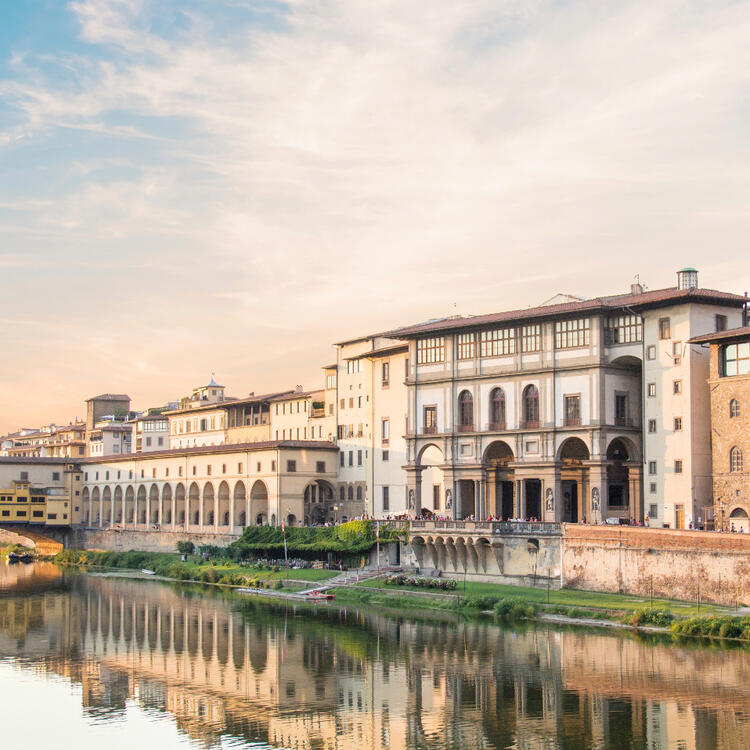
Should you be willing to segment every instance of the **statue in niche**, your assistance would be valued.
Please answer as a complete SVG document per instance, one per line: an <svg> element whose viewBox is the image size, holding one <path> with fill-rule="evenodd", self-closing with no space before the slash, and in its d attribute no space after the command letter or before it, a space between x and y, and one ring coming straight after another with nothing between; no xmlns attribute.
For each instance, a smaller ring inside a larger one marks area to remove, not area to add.
<svg viewBox="0 0 750 750"><path fill-rule="evenodd" d="M446 490L446 510L451 510L452 508L452 492L450 489Z"/></svg>
<svg viewBox="0 0 750 750"><path fill-rule="evenodd" d="M408 504L409 510L414 510L415 506L415 493L413 489L409 490L408 500Z"/></svg>
<svg viewBox="0 0 750 750"><path fill-rule="evenodd" d="M600 511L600 492L598 487L592 487L592 511Z"/></svg>
<svg viewBox="0 0 750 750"><path fill-rule="evenodd" d="M554 497L552 488L547 488L545 493L546 503L546 511L550 512L554 512Z"/></svg>

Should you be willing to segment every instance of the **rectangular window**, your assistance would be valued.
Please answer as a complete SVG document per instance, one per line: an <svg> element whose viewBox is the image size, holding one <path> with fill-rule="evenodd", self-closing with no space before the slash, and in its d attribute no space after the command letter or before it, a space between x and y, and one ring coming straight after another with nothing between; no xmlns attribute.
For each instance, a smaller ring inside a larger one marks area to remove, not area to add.
<svg viewBox="0 0 750 750"><path fill-rule="evenodd" d="M460 360L469 360L474 358L475 354L475 333L467 333L457 335L457 358Z"/></svg>
<svg viewBox="0 0 750 750"><path fill-rule="evenodd" d="M656 433L657 429L657 423L655 419L652 419L648 420L648 432L651 433Z"/></svg>
<svg viewBox="0 0 750 750"><path fill-rule="evenodd" d="M345 398L341 398L340 401L340 408L341 410L345 409Z"/></svg>
<svg viewBox="0 0 750 750"><path fill-rule="evenodd" d="M326 377L326 387L328 390L335 389L336 385L336 378L335 374L328 374Z"/></svg>
<svg viewBox="0 0 750 750"><path fill-rule="evenodd" d="M417 340L417 360L418 364L427 364L444 362L445 354L445 350L444 337L431 337Z"/></svg>
<svg viewBox="0 0 750 750"><path fill-rule="evenodd" d="M656 347L653 345L649 345L646 351L648 360L655 360L656 358Z"/></svg>
<svg viewBox="0 0 750 750"><path fill-rule="evenodd" d="M262 468L261 467L261 462L257 462L256 467L257 472L260 473L261 473Z"/></svg>
<svg viewBox="0 0 750 750"><path fill-rule="evenodd" d="M358 450L357 453L357 464L358 466L362 466L363 460L363 454L362 450Z"/></svg>
<svg viewBox="0 0 750 750"><path fill-rule="evenodd" d="M533 325L523 326L521 330L521 336L522 352L527 353L540 351L541 347L541 326L537 324Z"/></svg>
<svg viewBox="0 0 750 750"><path fill-rule="evenodd" d="M636 315L620 315L607 318L605 329L605 343L608 345L614 345L640 342L642 339L642 322L640 317Z"/></svg>
<svg viewBox="0 0 750 750"><path fill-rule="evenodd" d="M226 464L222 464L222 474L226 474Z"/></svg>
<svg viewBox="0 0 750 750"><path fill-rule="evenodd" d="M424 434L437 434L437 406L433 405L424 407Z"/></svg>
<svg viewBox="0 0 750 750"><path fill-rule="evenodd" d="M207 465L206 470L207 475L210 476L212 475L212 467L211 465Z"/></svg>
<svg viewBox="0 0 750 750"><path fill-rule="evenodd" d="M648 466L649 475L656 475L657 471L657 465L656 461L649 461Z"/></svg>
<svg viewBox="0 0 750 750"><path fill-rule="evenodd" d="M627 426L628 424L629 411L628 394L615 394L615 426Z"/></svg>
<svg viewBox="0 0 750 750"><path fill-rule="evenodd" d="M238 463L237 471L239 475L243 473L243 463Z"/></svg>
<svg viewBox="0 0 750 750"><path fill-rule="evenodd" d="M681 363L682 346L681 342L673 342L672 351L673 365L680 365Z"/></svg>
<svg viewBox="0 0 750 750"><path fill-rule="evenodd" d="M60 472L54 472L53 471L52 476L53 481L59 481L60 479Z"/></svg>
<svg viewBox="0 0 750 750"><path fill-rule="evenodd" d="M653 482L652 481L649 485L649 490L651 494L655 494L657 491L657 484Z"/></svg>
<svg viewBox="0 0 750 750"><path fill-rule="evenodd" d="M382 491L382 507L383 511L389 511L389 486L383 486Z"/></svg>
<svg viewBox="0 0 750 750"><path fill-rule="evenodd" d="M674 420L674 431L681 431L682 429L682 418L680 417L675 417Z"/></svg>
<svg viewBox="0 0 750 750"><path fill-rule="evenodd" d="M433 485L433 507L436 511L440 509L440 485Z"/></svg>
<svg viewBox="0 0 750 750"><path fill-rule="evenodd" d="M354 399L355 398L351 397L349 399L349 408L353 408L354 406Z"/></svg>
<svg viewBox="0 0 750 750"><path fill-rule="evenodd" d="M682 473L683 469L683 461L678 459L674 461L674 472L677 473Z"/></svg>
<svg viewBox="0 0 750 750"><path fill-rule="evenodd" d="M670 318L659 318L658 327L658 336L660 340L665 340L671 338L671 333Z"/></svg>
<svg viewBox="0 0 750 750"><path fill-rule="evenodd" d="M682 393L682 385L681 380L677 380L673 381L673 392L674 394L678 394Z"/></svg>
<svg viewBox="0 0 750 750"><path fill-rule="evenodd" d="M722 347L720 351L720 375L724 377L730 377L740 375L744 375L750 373L750 341L736 344L730 344Z"/></svg>
<svg viewBox="0 0 750 750"><path fill-rule="evenodd" d="M289 473L297 472L296 471L296 460L287 460L286 466L288 474Z"/></svg>
<svg viewBox="0 0 750 750"><path fill-rule="evenodd" d="M581 422L580 395L564 396L565 420L565 426L579 426Z"/></svg>
<svg viewBox="0 0 750 750"><path fill-rule="evenodd" d="M345 466L345 454L342 450L340 453L340 466L343 467Z"/></svg>
<svg viewBox="0 0 750 750"><path fill-rule="evenodd" d="M389 460L389 451L387 450L383 450L382 453L382 461L384 462L388 462Z"/></svg>
<svg viewBox="0 0 750 750"><path fill-rule="evenodd" d="M362 423L358 423L357 432L357 437L363 437L363 425Z"/></svg>
<svg viewBox="0 0 750 750"><path fill-rule="evenodd" d="M353 466L353 451L350 450L348 453L348 464L349 466Z"/></svg>
<svg viewBox="0 0 750 750"><path fill-rule="evenodd" d="M650 397L655 397L656 395L656 384L654 383L648 383L647 386L647 395Z"/></svg>
<svg viewBox="0 0 750 750"><path fill-rule="evenodd" d="M390 363L386 361L381 364L381 380L382 386L387 386L389 383L389 375Z"/></svg>
<svg viewBox="0 0 750 750"><path fill-rule="evenodd" d="M325 462L323 461L317 461L316 464L316 472L319 473L325 473L326 469L325 468Z"/></svg>
<svg viewBox="0 0 750 750"><path fill-rule="evenodd" d="M727 329L728 320L726 315L717 314L715 317L715 329L717 332L724 331Z"/></svg>
<svg viewBox="0 0 750 750"><path fill-rule="evenodd" d="M383 443L388 443L390 436L390 422L388 418L386 418L381 420L381 435Z"/></svg>
<svg viewBox="0 0 750 750"><path fill-rule="evenodd" d="M483 331L480 336L480 353L482 357L490 357L515 354L515 329L493 329L495 330Z"/></svg>
<svg viewBox="0 0 750 750"><path fill-rule="evenodd" d="M649 507L649 517L652 518L656 518L658 515L658 509L657 504L650 504Z"/></svg>
<svg viewBox="0 0 750 750"><path fill-rule="evenodd" d="M590 341L590 319L576 319L578 320L557 321L555 324L555 347L558 349L573 348L588 346Z"/></svg>
<svg viewBox="0 0 750 750"><path fill-rule="evenodd" d="M276 460L272 460L271 463L271 472L276 472L276 466L277 468Z"/></svg>

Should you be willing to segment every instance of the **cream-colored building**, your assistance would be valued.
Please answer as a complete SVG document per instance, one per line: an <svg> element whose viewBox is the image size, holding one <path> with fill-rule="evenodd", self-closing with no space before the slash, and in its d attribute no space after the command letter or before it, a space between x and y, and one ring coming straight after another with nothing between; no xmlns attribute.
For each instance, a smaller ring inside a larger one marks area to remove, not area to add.
<svg viewBox="0 0 750 750"><path fill-rule="evenodd" d="M325 441L269 441L264 442L185 448L151 453L88 459L82 466L84 486L82 500L84 526L101 528L115 526L134 529L206 533L239 534L246 525L279 525L283 519L290 526L302 524L305 518L305 497L315 488L316 495L331 496L336 480L336 447Z"/></svg>
<svg viewBox="0 0 750 750"><path fill-rule="evenodd" d="M446 318L393 331L385 335L408 342L408 507L413 516L425 511L453 518L479 517L526 518L574 522L618 518L642 520L647 512L652 523L687 526L703 506L710 505L710 454L706 356L685 345L690 337L739 320L743 297L697 287L697 273L687 268L680 272L677 287L648 292L636 284L627 295L561 302L483 316Z"/></svg>
<svg viewBox="0 0 750 750"><path fill-rule="evenodd" d="M88 456L95 457L132 453L132 424L115 421L98 422L88 433L89 448Z"/></svg>

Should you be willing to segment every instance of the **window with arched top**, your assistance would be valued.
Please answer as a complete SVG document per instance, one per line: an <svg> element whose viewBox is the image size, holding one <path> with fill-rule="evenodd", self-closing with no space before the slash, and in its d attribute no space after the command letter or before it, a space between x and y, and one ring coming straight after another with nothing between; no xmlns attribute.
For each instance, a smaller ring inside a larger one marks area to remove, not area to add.
<svg viewBox="0 0 750 750"><path fill-rule="evenodd" d="M357 501L361 501L363 499L362 486L358 485L356 489L356 497Z"/></svg>
<svg viewBox="0 0 750 750"><path fill-rule="evenodd" d="M505 414L505 395L503 389L498 387L492 390L490 396L490 430L504 430L506 421Z"/></svg>
<svg viewBox="0 0 750 750"><path fill-rule="evenodd" d="M743 457L742 450L736 446L731 449L729 454L730 472L743 472Z"/></svg>
<svg viewBox="0 0 750 750"><path fill-rule="evenodd" d="M459 396L458 402L459 412L459 429L462 431L469 431L473 430L473 398L470 392L464 389Z"/></svg>
<svg viewBox="0 0 750 750"><path fill-rule="evenodd" d="M347 492L347 496L348 500L353 500L354 495L353 492L353 487L351 484L348 488Z"/></svg>
<svg viewBox="0 0 750 750"><path fill-rule="evenodd" d="M735 418L740 416L740 405L738 399L731 399L729 406L730 418Z"/></svg>
<svg viewBox="0 0 750 750"><path fill-rule="evenodd" d="M539 392L535 385L529 385L524 389L523 396L523 414L524 426L527 428L534 428L539 427Z"/></svg>

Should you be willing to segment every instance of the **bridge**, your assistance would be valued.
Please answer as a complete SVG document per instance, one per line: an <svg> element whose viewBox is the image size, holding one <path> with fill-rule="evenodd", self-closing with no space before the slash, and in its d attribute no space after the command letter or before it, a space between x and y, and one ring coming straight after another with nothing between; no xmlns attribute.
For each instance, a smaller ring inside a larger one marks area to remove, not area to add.
<svg viewBox="0 0 750 750"><path fill-rule="evenodd" d="M46 556L53 556L62 550L64 546L62 542L52 538L52 535L47 536L40 534L37 527L32 530L28 525L16 524L11 525L0 525L0 542L7 544L20 544L27 547L32 547L39 555Z"/></svg>

